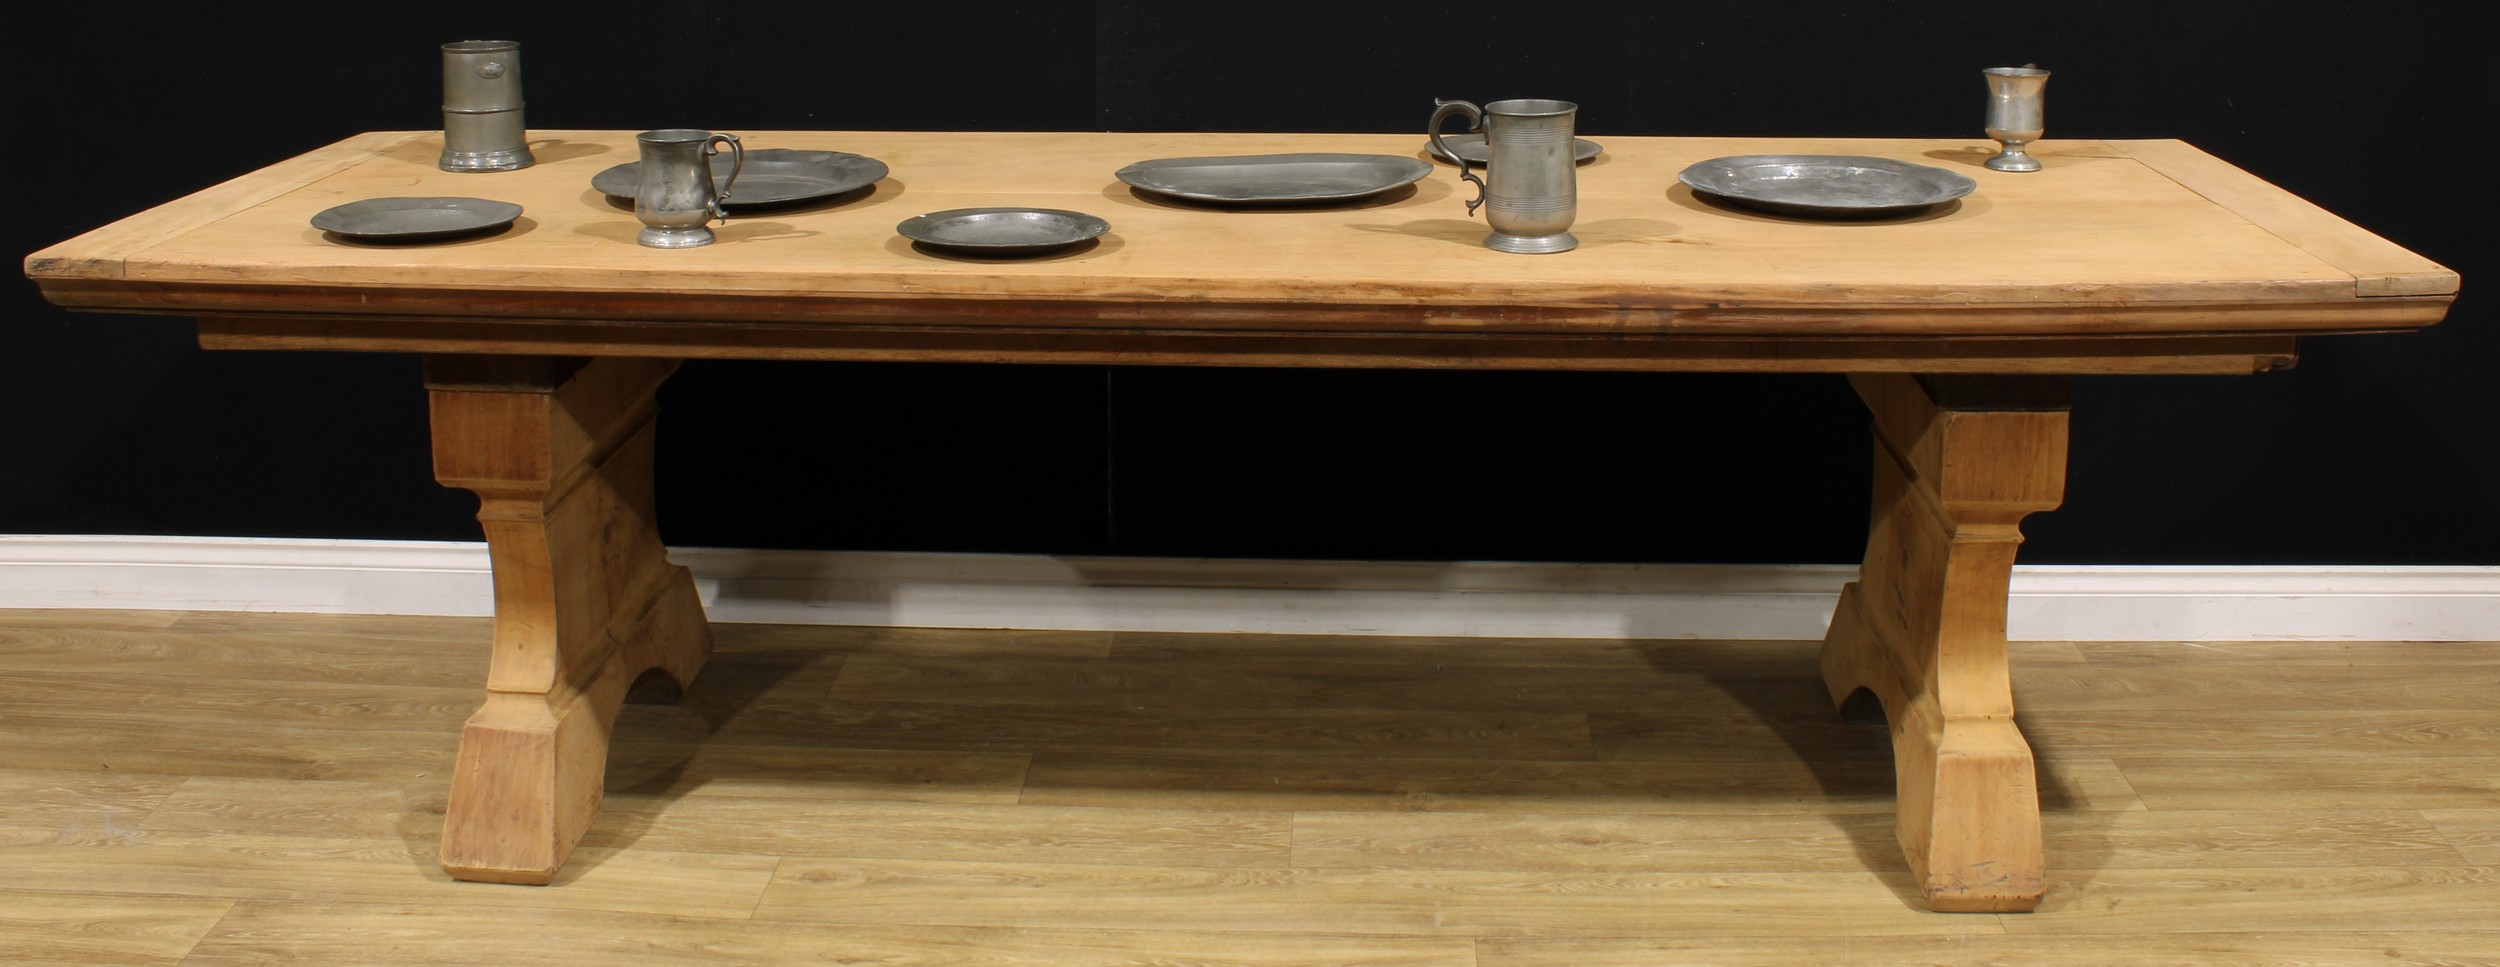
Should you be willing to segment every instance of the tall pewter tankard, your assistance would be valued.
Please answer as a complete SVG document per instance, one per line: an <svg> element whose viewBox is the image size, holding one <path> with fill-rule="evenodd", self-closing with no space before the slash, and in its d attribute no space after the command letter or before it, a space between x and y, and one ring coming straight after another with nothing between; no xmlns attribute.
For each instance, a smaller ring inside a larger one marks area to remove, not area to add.
<svg viewBox="0 0 2500 967"><path fill-rule="evenodd" d="M743 149L737 136L696 129L658 129L636 135L640 147L639 182L635 198L635 213L644 226L637 239L641 245L659 248L690 248L709 244L716 239L707 224L716 218L726 220L725 203L743 166ZM733 157L729 177L717 180L709 162L725 143Z"/></svg>
<svg viewBox="0 0 2500 967"><path fill-rule="evenodd" d="M1492 231L1483 244L1497 251L1522 254L1560 253L1575 248L1579 241L1568 230L1576 216L1576 161L1574 154L1576 103L1556 100L1516 99L1491 102L1481 107L1465 101L1440 100L1428 127L1435 151L1458 161L1461 179L1476 184L1479 197L1466 202L1470 216L1482 205ZM1445 119L1458 113L1468 116L1471 131L1482 129L1486 137L1487 157L1483 179L1469 172L1469 162L1447 147L1440 130Z"/></svg>
<svg viewBox="0 0 2500 967"><path fill-rule="evenodd" d="M437 164L442 170L457 172L517 170L535 163L526 141L518 42L497 40L469 40L442 45L443 75L443 148Z"/></svg>

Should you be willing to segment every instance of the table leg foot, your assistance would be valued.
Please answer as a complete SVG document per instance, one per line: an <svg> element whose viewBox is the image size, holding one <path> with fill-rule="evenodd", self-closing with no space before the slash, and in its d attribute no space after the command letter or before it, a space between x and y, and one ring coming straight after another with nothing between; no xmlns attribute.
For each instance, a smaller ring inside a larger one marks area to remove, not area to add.
<svg viewBox="0 0 2500 967"><path fill-rule="evenodd" d="M609 736L622 703L648 671L678 687L691 682L710 650L709 630L688 571L668 562L654 525L651 483L653 392L676 363L667 360L434 357L427 361L438 480L477 492L493 569L496 615L486 701L464 727L442 837L441 864L457 879L530 884L550 883L601 805Z"/></svg>
<svg viewBox="0 0 2500 967"><path fill-rule="evenodd" d="M1898 837L1914 876L1933 910L1952 912L2029 911L2041 900L2044 868L2033 756L2014 722L2004 636L2006 597L2022 516L2056 507L2062 498L2067 429L2062 383L1984 378L1942 379L1881 374L1852 377L1875 416L1874 511L1861 577L1843 590L1820 660L1831 698L1842 704L1863 689L1879 698L1891 729L1898 791Z"/></svg>

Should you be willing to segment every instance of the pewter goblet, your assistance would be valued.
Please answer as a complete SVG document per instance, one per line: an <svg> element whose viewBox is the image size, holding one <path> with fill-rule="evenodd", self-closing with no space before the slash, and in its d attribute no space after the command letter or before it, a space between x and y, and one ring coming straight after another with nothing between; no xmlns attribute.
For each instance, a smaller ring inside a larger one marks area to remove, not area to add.
<svg viewBox="0 0 2500 967"><path fill-rule="evenodd" d="M2049 76L2049 71L2026 65L2018 68L1990 68L1982 71L1991 92L1986 117L1986 135L2001 143L2001 151L1983 162L1990 169L2012 172L2039 171L2042 163L2026 153L2027 144L2042 137L2044 88Z"/></svg>

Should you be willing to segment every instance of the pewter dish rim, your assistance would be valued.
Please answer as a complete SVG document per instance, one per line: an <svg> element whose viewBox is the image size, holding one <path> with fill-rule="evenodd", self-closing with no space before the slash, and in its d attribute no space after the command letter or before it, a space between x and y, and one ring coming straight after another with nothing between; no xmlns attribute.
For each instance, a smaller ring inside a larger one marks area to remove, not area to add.
<svg viewBox="0 0 2500 967"><path fill-rule="evenodd" d="M1132 163L1114 172L1117 179L1143 192L1190 201L1230 205L1314 205L1350 202L1368 198L1420 181L1434 171L1430 163L1408 156L1366 153L1315 152L1161 158ZM1378 170L1376 182L1360 189L1325 193L1259 194L1241 190L1222 191L1222 183L1191 185L1152 180L1148 176L1191 169L1302 165L1329 164Z"/></svg>
<svg viewBox="0 0 2500 967"><path fill-rule="evenodd" d="M1762 154L1717 157L1696 162L1679 171L1678 181L1699 193L1762 210L1792 214L1832 214L1861 215L1914 212L1966 196L1978 187L1975 179L1938 167L1876 156L1797 154ZM1924 194L1900 196L1895 200L1867 204L1806 201L1779 197L1778 191L1744 190L1756 186L1775 187L1792 179L1766 179L1711 181L1707 174L1784 166L1789 167L1813 166L1856 168L1885 171L1925 182L1930 190Z"/></svg>
<svg viewBox="0 0 2500 967"><path fill-rule="evenodd" d="M351 239L404 241L455 238L484 233L514 223L524 211L520 204L467 196L383 196L342 203L312 215L308 223L321 231ZM393 214L414 211L450 211L468 214L472 221L449 228L395 229L358 226L366 219L384 219Z"/></svg>

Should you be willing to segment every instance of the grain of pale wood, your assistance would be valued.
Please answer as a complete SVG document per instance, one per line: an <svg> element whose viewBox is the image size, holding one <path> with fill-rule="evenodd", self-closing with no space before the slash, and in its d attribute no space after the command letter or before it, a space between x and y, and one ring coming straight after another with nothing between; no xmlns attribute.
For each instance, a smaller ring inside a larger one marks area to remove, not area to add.
<svg viewBox="0 0 2500 967"><path fill-rule="evenodd" d="M1675 813L1890 812L1895 794L1887 762L1861 757L1842 762L1758 761L1606 762L1535 759L1377 758L1360 762L1213 750L1195 755L1132 755L1044 752L1036 755L1022 801L1039 804L1151 803L1158 808L1429 811L1599 813Z"/></svg>
<svg viewBox="0 0 2500 967"><path fill-rule="evenodd" d="M1903 893L1915 894L1905 875L1873 873L1717 874L1166 867L787 858L754 914L761 919L851 923L929 922L971 926L1064 926L1068 910L1083 909L1088 922L1115 929L1175 928L1189 930L1384 933L1436 932L1464 936L1541 936L1583 931L1599 920L1635 934L1673 934L1736 922L1747 931L1804 938L1851 934L1956 934L1975 928L1961 919L1902 915Z"/></svg>
<svg viewBox="0 0 2500 967"><path fill-rule="evenodd" d="M1820 641L1720 640L1443 638L1365 635L1357 648L1345 636L1280 634L1249 635L1197 633L1115 632L1107 658L1119 661L1188 662L1247 659L1287 662L1338 661L1490 667L1540 666L1601 670L1661 671L1672 674L1737 672L1748 678L1769 678L1768 670L1812 663ZM2025 665L2082 663L2087 659L2076 642L2009 642L2016 660Z"/></svg>
<svg viewBox="0 0 2500 967"><path fill-rule="evenodd" d="M84 712L68 715L34 711L9 713L9 728L0 749L14 768L212 775L276 778L398 780L444 775L452 759L457 735L440 731L399 731L376 728L295 728L250 724L224 713L134 714L121 718ZM347 732L360 733L354 741L341 741Z"/></svg>
<svg viewBox="0 0 2500 967"><path fill-rule="evenodd" d="M2489 930L2493 952L2500 952L2500 922L2489 915L2500 906L2500 870L2482 866L2395 867L2340 866L2325 867L2111 870L2054 874L2039 916L2002 918L2010 933L2078 937L2100 934L2134 935L2207 931L2222 925L2249 932Z"/></svg>
<svg viewBox="0 0 2500 967"><path fill-rule="evenodd" d="M2016 694L2025 709L2107 712L2126 711L2157 715L2221 708L2280 708L2288 710L2349 711L2391 707L2489 712L2500 711L2500 697L2491 690L2500 677L2487 666L2463 666L2443 675L2390 674L2382 670L2348 668L2331 663L2273 663L2258 667L2235 667L2227 674L2184 676L2174 668L2148 664L2099 666L2086 675L2063 668L2042 667L2022 679Z"/></svg>
<svg viewBox="0 0 2500 967"><path fill-rule="evenodd" d="M2098 642L2077 653L2095 665L2155 664L2167 667L2214 662L2237 662L2242 669L2296 665L2325 665L2344 668L2362 676L2379 673L2375 666L2416 667L2427 664L2477 666L2500 664L2500 642L2478 641L2396 642L2297 641L2212 642L2155 642ZM2478 668L2466 674L2495 674ZM2488 680L2500 682L2500 675Z"/></svg>
<svg viewBox="0 0 2500 967"><path fill-rule="evenodd" d="M0 637L13 650L17 634L48 629L65 629L69 631L91 633L123 630L146 631L163 629L183 618L187 612L165 610L133 611L78 609L0 609Z"/></svg>
<svg viewBox="0 0 2500 967"><path fill-rule="evenodd" d="M2166 757L2201 756L2232 758L2254 754L2299 755L2318 760L2340 757L2500 756L2500 710L2383 710L2379 707L2324 710L2297 709L2263 710L2232 704L2216 708L2143 711L2025 707L2026 732L2039 745L2077 756L2157 749ZM2402 674L2419 678L2418 668Z"/></svg>
<svg viewBox="0 0 2500 967"><path fill-rule="evenodd" d="M1024 753L966 752L941 749L897 750L861 746L750 744L733 733L711 742L659 743L631 737L630 732L644 723L637 718L619 717L630 734L611 746L607 784L610 791L681 796L733 795L738 796L955 803L1010 803L1017 799L1030 757Z"/></svg>
<svg viewBox="0 0 2500 967"><path fill-rule="evenodd" d="M721 721L710 735L759 745L1003 753L1062 752L1129 754L1228 752L1245 755L1288 755L1318 760L1437 757L1476 760L1586 759L1590 753L1588 718L1582 713L1546 711L1492 715L1456 712L1317 708L1255 709L1135 709L1109 706L955 705L932 703L801 702L773 699L754 702Z"/></svg>
<svg viewBox="0 0 2500 967"><path fill-rule="evenodd" d="M170 692L189 682L210 681L228 685L244 682L361 684L365 686L471 688L482 677L486 664L486 633L481 629L473 636L439 637L418 647L376 648L374 643L421 639L395 639L383 633L369 638L342 635L266 636L225 632L177 632L108 628L91 630L0 629L0 652L8 655L7 671L27 676L102 679L130 688L152 680Z"/></svg>
<svg viewBox="0 0 2500 967"><path fill-rule="evenodd" d="M1715 733L1706 720L1664 712L1639 715L1603 714L1592 716L1598 760L1613 763L1693 764L1738 759L1810 763L1829 780L1827 787L1838 792L1843 783L1865 781L1860 771L1835 764L1856 761L1883 762L1886 757L1884 726L1841 722L1781 719L1767 713L1760 723L1735 722ZM2140 809L2144 806L2113 761L2080 748L2050 764L2035 764L2038 794L2044 806L2063 809ZM1751 729L1765 730L1761 739L1748 734Z"/></svg>
<svg viewBox="0 0 2500 967"><path fill-rule="evenodd" d="M2354 276L2356 294L2365 297L2454 294L2459 290L2457 273L2376 236L2280 188L2255 178L2208 153L2176 140L2129 140L2106 142L2110 148L2137 161Z"/></svg>
<svg viewBox="0 0 2500 967"><path fill-rule="evenodd" d="M355 899L475 906L512 906L739 917L751 910L776 858L647 850L595 850L565 868L556 881L563 889L530 890L455 881L441 870L431 840L386 836L336 837L268 836L221 832L157 831L140 829L114 837L8 843L0 851L0 867L9 870L11 888L31 891L300 900Z"/></svg>
<svg viewBox="0 0 2500 967"><path fill-rule="evenodd" d="M0 889L0 961L16 967L50 967L54 965L123 965L176 965L233 905L233 900L191 897L144 897L38 892Z"/></svg>
<svg viewBox="0 0 2500 967"><path fill-rule="evenodd" d="M474 689L354 684L202 681L196 678L143 675L108 678L51 674L0 674L0 706L53 717L130 718L177 722L224 718L281 728L369 728L399 731L427 731L458 723L475 707Z"/></svg>
<svg viewBox="0 0 2500 967"><path fill-rule="evenodd" d="M2222 760L2206 755L2172 755L2158 748L2118 758L2118 765L2150 809L2351 809L2384 808L2421 809L2485 808L2500 800L2500 756L2323 757L2297 752L2250 753Z"/></svg>
<svg viewBox="0 0 2500 967"><path fill-rule="evenodd" d="M139 826L150 832L296 837L389 839L432 834L439 826L447 795L448 777L404 782L294 780L193 776L149 812Z"/></svg>
<svg viewBox="0 0 2500 967"><path fill-rule="evenodd" d="M1156 156L1282 151L1420 152L1413 135L748 132L751 143L858 151L886 160L895 174L863 199L819 209L732 219L706 249L659 253L632 245L632 215L585 188L589 175L632 154L630 132L552 131L570 152L520 171L480 176L437 171L430 136L402 142L358 164L193 228L124 223L169 236L136 252L90 239L63 243L46 257L120 266L122 278L161 286L147 297L169 305L175 290L224 299L206 313L322 311L634 319L748 314L741 301L803 298L838 320L976 328L1043 316L1059 327L1349 330L1787 333L2220 332L2408 328L2437 320L2446 299L2432 296L2413 308L2352 306L2355 277L2146 165L2090 141L2061 145L2048 172L2010 176L1976 166L1969 141L1610 138L1608 162L1582 173L1581 249L1523 272L1520 260L1481 249L1482 225L1459 214L1446 171L1376 203L1303 211L1215 212L1136 196L1110 177L1121 165ZM1805 150L1889 156L1967 170L1980 190L1936 217L1877 223L1803 223L1708 206L1672 183L1675 170L1717 155ZM1001 204L1042 204L1104 213L1115 229L1099 246L1054 259L1009 263L950 261L901 244L890 226L917 211ZM525 219L503 235L419 249L341 246L307 226L310 215L341 202L387 194L481 192L524 205ZM51 286L55 298L88 305L112 302L108 289Z"/></svg>
<svg viewBox="0 0 2500 967"><path fill-rule="evenodd" d="M133 823L150 811L187 780L183 776L145 773L121 774L76 770L55 770L24 768L0 768L0 825L36 823L55 820L86 822L111 817Z"/></svg>
<svg viewBox="0 0 2500 967"><path fill-rule="evenodd" d="M1120 707L1130 709L1235 709L1322 708L1473 712L1536 711L1567 703L1590 712L1633 712L1668 702L1693 711L1743 712L1767 692L1810 693L1811 675L1765 668L1708 670L1676 666L1594 673L1586 669L1310 659L1211 659L1194 661L1078 662L1005 658L974 663L946 659L878 655L848 659L829 695L834 701Z"/></svg>
<svg viewBox="0 0 2500 967"><path fill-rule="evenodd" d="M558 887L546 889L447 882L429 856L450 734L256 723L252 709L334 704L346 718L388 713L334 702L322 666L432 651L476 669L484 654L480 622L387 618L277 619L256 643L252 616L201 616L182 646L146 647L109 615L47 630L44 662L85 641L118 660L42 670L149 684L187 674L210 693L270 689L264 699L126 719L0 714L0 756L85 750L97 760L58 769L0 769L1 951L11 963L172 963L201 914L234 906L189 952L190 964L683 964L828 961L1031 964L2062 964L2489 964L2500 959L2490 919L2500 847L2496 757L2451 754L2490 739L2465 710L2407 706L2402 689L2362 689L2378 705L2301 714L2299 683L2271 693L2219 690L2212 711L2025 714L2039 757L2050 887L2042 912L2012 918L1927 916L1895 865L1888 764L1842 751L1877 725L1790 724L1783 689L1820 690L1804 673L1743 678L1760 720L1726 719L1725 731L1671 708L1590 715L1561 690L1538 715L1595 722L1622 761L1589 760L1587 743L1498 745L1509 758L1463 760L1437 739L1416 759L1359 752L1460 722L1405 712L1265 709L1202 728L1175 714L1122 719L1099 708L902 703L866 710L824 701L829 670L858 655L1018 658L1015 634L731 627L687 707L632 706L611 756L611 807ZM1268 655L1250 635L1127 652L1043 634L1019 660L1135 662L1310 657L1357 664L1509 668L1519 656L1462 642L1308 639ZM2312 661L2180 649L2173 675L2218 681ZM1742 671L1753 643L1654 642L1713 670ZM1625 651L1535 663L1603 676L1660 668ZM2034 667L2016 645L2012 676L2090 673L2061 648ZM862 879L778 883L768 873L784 857ZM1300 826L1299 855L1243 866L1231 847L1275 857L1282 823ZM2423 678L2480 672L2398 647ZM1796 643L1765 643L1763 664L1811 662ZM2404 665L2355 657L2352 676L2401 676ZM2181 737L2116 724L2178 716ZM768 888L794 919L751 918ZM293 652L307 690L290 702L282 674ZM30 896L68 914L16 918ZM934 805L929 828L913 830L914 800ZM806 818L775 826L771 797ZM1324 735L1330 721L1364 730L1360 739ZM2153 653L2105 669L2122 681ZM2112 756L2149 790L2139 801ZM1748 755L1678 747L1716 741ZM1531 642L1540 654L1592 643ZM2058 744L2065 720L2087 741Z"/></svg>
<svg viewBox="0 0 2500 967"><path fill-rule="evenodd" d="M428 906L244 901L204 940L186 963L193 967L300 965L323 967L366 960L385 950L396 967L507 967L514 962L511 947L493 940L560 932L566 943L533 945L528 963L545 967L678 967L818 963L942 967L1215 967L1220 964L1250 967L1473 967L1475 946L1464 937L1289 933L1227 933L1164 928L1137 930L1037 927L1002 928L919 925L834 924L515 909L447 910Z"/></svg>
<svg viewBox="0 0 2500 967"><path fill-rule="evenodd" d="M1874 967L2105 967L2114 964L2215 967L2485 967L2500 958L2500 935L2467 931L2406 931L2402 932L2273 933L2185 932L2079 943L2068 937L1971 935L1943 937L1855 937L1802 949L1798 941L1782 938L1728 937L1670 937L1591 941L1485 940L1478 946L1478 967L1777 967L1811 963Z"/></svg>
<svg viewBox="0 0 2500 967"><path fill-rule="evenodd" d="M1753 872L1839 872L1862 867L1901 869L1887 817L1876 814L1821 813L1623 814L1560 816L1544 813L1398 813L1371 811L1304 811L1294 817L1294 865L1330 868L1512 870L1570 869ZM2462 865L2466 860L2420 813L2401 810L2283 810L2138 812L2052 811L2044 814L2044 849L2052 865L2101 869L2141 869L2305 865L2420 866Z"/></svg>
<svg viewBox="0 0 2500 967"><path fill-rule="evenodd" d="M665 850L700 850L760 855L1128 865L1275 866L1288 862L1292 817L1275 812L1202 810L1187 813L1104 807L824 801L714 795L679 798L646 796L614 797L584 840L585 844Z"/></svg>
<svg viewBox="0 0 2500 967"><path fill-rule="evenodd" d="M2489 808L2424 810L2424 814L2450 844L2470 863L2500 867L2500 804Z"/></svg>
<svg viewBox="0 0 2500 967"><path fill-rule="evenodd" d="M1895 872L1905 869L1891 840L1890 817L1869 813L1801 813L1607 814L1563 816L1541 813L1401 812L1306 810L1293 814L1293 866L1312 869L1525 871L1576 870L1632 872L1841 873L1865 869Z"/></svg>

